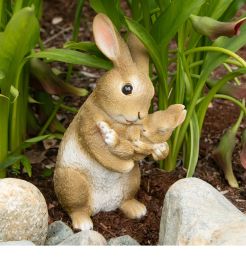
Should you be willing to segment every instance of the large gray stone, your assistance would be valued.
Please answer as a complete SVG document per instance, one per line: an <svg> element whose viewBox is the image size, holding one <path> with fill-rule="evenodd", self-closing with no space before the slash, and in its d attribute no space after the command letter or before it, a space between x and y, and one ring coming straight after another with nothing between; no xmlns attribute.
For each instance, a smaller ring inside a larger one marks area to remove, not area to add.
<svg viewBox="0 0 246 280"><path fill-rule="evenodd" d="M40 191L32 184L26 181L14 178L6 178L0 180L0 241L9 241L28 240L33 242L37 245L44 244L46 237L48 226L48 213L46 203L44 198Z"/></svg>
<svg viewBox="0 0 246 280"><path fill-rule="evenodd" d="M0 246L34 246L36 245L32 242L27 240L23 240L19 241L14 241L0 242Z"/></svg>
<svg viewBox="0 0 246 280"><path fill-rule="evenodd" d="M115 237L117 238L112 238L108 241L108 245L115 246L136 246L140 244L134 239L128 235L123 235L125 236Z"/></svg>
<svg viewBox="0 0 246 280"><path fill-rule="evenodd" d="M166 195L162 212L159 237L159 244L163 245L246 245L246 217L220 193L212 186L203 180L196 178L186 178L178 181L171 186Z"/></svg>
<svg viewBox="0 0 246 280"><path fill-rule="evenodd" d="M60 243L66 239L70 236L73 235L73 232L71 228L61 221L56 221L49 225L48 230L47 238L45 242L45 245L56 245Z"/></svg>
<svg viewBox="0 0 246 280"><path fill-rule="evenodd" d="M91 230L85 230L87 231L82 231L75 234L69 237L58 245L73 245L71 246L78 245L106 245L107 243L104 237L99 233L95 231Z"/></svg>

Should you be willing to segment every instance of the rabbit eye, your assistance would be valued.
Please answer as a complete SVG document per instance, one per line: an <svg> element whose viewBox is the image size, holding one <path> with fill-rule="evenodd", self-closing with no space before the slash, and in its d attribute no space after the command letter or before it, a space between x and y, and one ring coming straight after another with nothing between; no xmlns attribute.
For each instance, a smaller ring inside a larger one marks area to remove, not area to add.
<svg viewBox="0 0 246 280"><path fill-rule="evenodd" d="M126 95L128 95L132 93L133 88L131 84L125 84L122 88L122 93Z"/></svg>

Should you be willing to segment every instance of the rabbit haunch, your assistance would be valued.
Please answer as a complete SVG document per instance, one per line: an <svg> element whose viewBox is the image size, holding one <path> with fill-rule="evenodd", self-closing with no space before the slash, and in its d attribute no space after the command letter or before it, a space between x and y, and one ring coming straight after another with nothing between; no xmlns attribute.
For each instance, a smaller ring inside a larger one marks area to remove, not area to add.
<svg viewBox="0 0 246 280"><path fill-rule="evenodd" d="M146 206L134 199L140 185L140 171L137 163L121 158L110 149L104 140L97 125L102 120L111 126L115 123L119 124L123 130L127 130L129 125L138 124L142 118L147 116L151 100L154 94L154 88L148 76L148 56L143 46L135 36L129 35L128 46L115 29L109 18L102 14L98 14L93 20L93 30L96 43L103 54L113 62L114 67L100 78L95 89L82 106L67 130L60 145L54 177L55 192L61 204L71 217L74 228L78 228L83 230L92 228L92 223L90 216L100 211L114 210L118 207L130 218L139 218L146 214ZM125 84L132 84L132 94L125 95L122 89Z"/></svg>

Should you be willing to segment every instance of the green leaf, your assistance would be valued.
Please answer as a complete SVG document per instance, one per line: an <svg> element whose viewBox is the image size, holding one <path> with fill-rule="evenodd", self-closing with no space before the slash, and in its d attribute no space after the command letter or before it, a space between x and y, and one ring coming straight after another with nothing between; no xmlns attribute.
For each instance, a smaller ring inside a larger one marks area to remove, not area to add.
<svg viewBox="0 0 246 280"><path fill-rule="evenodd" d="M96 56L87 54L72 50L64 49L48 49L48 50L37 52L39 53L34 53L29 56L29 58L45 58L49 60L81 65L103 69L104 69L108 70L112 68L112 63L104 59L100 58Z"/></svg>
<svg viewBox="0 0 246 280"><path fill-rule="evenodd" d="M45 168L42 173L42 177L44 178L51 177L53 174L53 170L50 168Z"/></svg>
<svg viewBox="0 0 246 280"><path fill-rule="evenodd" d="M5 77L5 75L3 71L0 71L0 80L4 79Z"/></svg>
<svg viewBox="0 0 246 280"><path fill-rule="evenodd" d="M24 156L22 155L10 155L10 157L9 155L5 161L0 163L0 169L5 169L16 163L21 160L21 158Z"/></svg>
<svg viewBox="0 0 246 280"><path fill-rule="evenodd" d="M19 94L19 90L12 85L11 84L10 91L11 103L15 103L17 101Z"/></svg>
<svg viewBox="0 0 246 280"><path fill-rule="evenodd" d="M154 24L151 31L152 36L154 37L159 46L165 47L169 43L183 23L187 20L192 13L203 4L205 0L185 0L185 4L183 0L173 0L168 7L158 18Z"/></svg>
<svg viewBox="0 0 246 280"><path fill-rule="evenodd" d="M20 160L23 166L29 177L31 177L32 173L32 167L30 161L26 156L22 156Z"/></svg>
<svg viewBox="0 0 246 280"><path fill-rule="evenodd" d="M39 136L25 140L25 143L35 143L40 142L51 137L52 135L50 134L45 135Z"/></svg>
<svg viewBox="0 0 246 280"><path fill-rule="evenodd" d="M0 72L3 72L5 74L5 78L0 80L0 87L5 95L9 95L11 85L15 85L16 79L25 56L35 45L38 40L39 36L39 25L34 13L34 9L29 7L21 10L14 14L11 19L7 25L3 34L0 38Z"/></svg>
<svg viewBox="0 0 246 280"><path fill-rule="evenodd" d="M98 13L103 13L107 15L112 21L116 27L118 29L119 29L123 21L123 13L120 7L120 1L118 0L109 0L111 1L105 0L90 0L90 6Z"/></svg>
<svg viewBox="0 0 246 280"><path fill-rule="evenodd" d="M8 127L9 115L9 111L10 103L9 98L5 97L4 95L0 94L0 164L6 159L8 152ZM1 169L5 169L0 167L0 179L1 178L5 176L5 171Z"/></svg>
<svg viewBox="0 0 246 280"><path fill-rule="evenodd" d="M210 0L209 2L207 16L212 17L214 19L219 19L224 13L230 5L235 0Z"/></svg>
<svg viewBox="0 0 246 280"><path fill-rule="evenodd" d="M83 51L94 54L98 56L102 55L101 51L97 48L96 44L92 42L78 42L68 41L70 42L66 42L63 47L67 49L78 50Z"/></svg>
<svg viewBox="0 0 246 280"><path fill-rule="evenodd" d="M227 8L225 12L223 14L219 19L221 21L228 21L232 19L235 15L237 11L241 8L242 5L246 3L246 1L244 0L233 0Z"/></svg>
<svg viewBox="0 0 246 280"><path fill-rule="evenodd" d="M77 0L76 8L75 17L73 25L73 29L72 38L73 40L77 40L80 26L80 22L82 18L82 13L84 2L84 0Z"/></svg>
<svg viewBox="0 0 246 280"><path fill-rule="evenodd" d="M9 155L5 161L1 163L0 164L0 169L5 169L11 166L19 163L20 161L23 166L29 177L31 177L32 173L32 168L30 162L30 160L24 155ZM18 164L18 168L19 170L19 166Z"/></svg>
<svg viewBox="0 0 246 280"><path fill-rule="evenodd" d="M196 166L198 161L199 153L199 140L200 142L199 126L197 116L195 112L194 112L191 119L190 124L190 139L189 146L191 147L190 152L188 168L186 177L192 177L195 171Z"/></svg>
<svg viewBox="0 0 246 280"><path fill-rule="evenodd" d="M214 46L224 48L229 50L235 52L245 45L246 39L246 24L241 27L240 35L239 36L235 36L231 38L223 37L218 38L213 44L212 46ZM204 73L210 73L223 62L228 56L222 53L214 52L208 52L205 58L204 64L203 65Z"/></svg>

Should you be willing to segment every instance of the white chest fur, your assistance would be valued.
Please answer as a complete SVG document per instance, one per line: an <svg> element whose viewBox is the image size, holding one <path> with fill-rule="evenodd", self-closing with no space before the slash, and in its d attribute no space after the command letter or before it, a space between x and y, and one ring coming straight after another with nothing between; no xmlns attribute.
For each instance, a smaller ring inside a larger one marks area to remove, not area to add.
<svg viewBox="0 0 246 280"><path fill-rule="evenodd" d="M127 173L119 173L111 171L105 168L96 161L88 156L79 146L75 139L71 137L66 143L62 143L60 147L63 151L60 164L66 166L74 168L81 171L82 174L87 177L87 179L91 187L92 203L91 207L94 215L95 214L100 211L109 211L114 210L118 208L123 198L124 189L127 185Z"/></svg>

